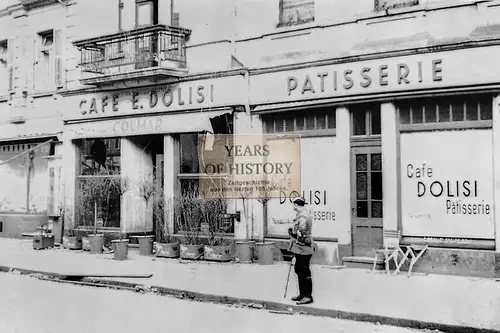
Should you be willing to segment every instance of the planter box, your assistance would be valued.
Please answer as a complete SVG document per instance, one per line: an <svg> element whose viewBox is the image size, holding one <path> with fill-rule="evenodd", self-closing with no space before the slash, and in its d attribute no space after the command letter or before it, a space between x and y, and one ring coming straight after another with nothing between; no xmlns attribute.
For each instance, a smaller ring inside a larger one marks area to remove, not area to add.
<svg viewBox="0 0 500 333"><path fill-rule="evenodd" d="M82 249L85 251L90 251L90 241L88 237L82 237Z"/></svg>
<svg viewBox="0 0 500 333"><path fill-rule="evenodd" d="M127 239L121 239L119 240L112 240L113 247L114 253L114 259L117 260L126 260L128 257L128 248L129 240Z"/></svg>
<svg viewBox="0 0 500 333"><path fill-rule="evenodd" d="M67 249L74 250L81 250L82 248L82 239L78 237L74 236L63 236L63 247Z"/></svg>
<svg viewBox="0 0 500 333"><path fill-rule="evenodd" d="M180 256L180 245L178 242L170 243L163 243L155 242L154 244L154 248L155 256L159 257L170 258L179 258Z"/></svg>
<svg viewBox="0 0 500 333"><path fill-rule="evenodd" d="M233 259L232 252L232 246L228 245L224 246L204 246L204 258L205 260L214 261L218 261L223 262L230 261Z"/></svg>
<svg viewBox="0 0 500 333"><path fill-rule="evenodd" d="M183 259L200 260L203 255L204 246L202 245L187 245L181 244L180 247L180 257Z"/></svg>
<svg viewBox="0 0 500 333"><path fill-rule="evenodd" d="M153 248L154 237L152 236L137 236L138 241L139 245L139 254L143 256L147 256L152 254Z"/></svg>
<svg viewBox="0 0 500 333"><path fill-rule="evenodd" d="M52 236L46 236L38 235L34 237L33 242L33 248L36 250L43 249L51 247L54 247L54 237Z"/></svg>

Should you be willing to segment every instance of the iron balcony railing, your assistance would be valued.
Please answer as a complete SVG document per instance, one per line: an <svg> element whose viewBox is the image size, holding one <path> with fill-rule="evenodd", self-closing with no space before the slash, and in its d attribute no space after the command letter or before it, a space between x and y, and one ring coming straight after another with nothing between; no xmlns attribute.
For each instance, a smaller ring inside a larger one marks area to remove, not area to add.
<svg viewBox="0 0 500 333"><path fill-rule="evenodd" d="M186 43L188 40L191 32L190 30L162 25L157 25L84 40L77 41L73 43L81 52L80 68L84 71L103 74L115 72L117 68L122 68L117 72L124 72L133 70L158 67L167 68L182 68L186 67Z"/></svg>

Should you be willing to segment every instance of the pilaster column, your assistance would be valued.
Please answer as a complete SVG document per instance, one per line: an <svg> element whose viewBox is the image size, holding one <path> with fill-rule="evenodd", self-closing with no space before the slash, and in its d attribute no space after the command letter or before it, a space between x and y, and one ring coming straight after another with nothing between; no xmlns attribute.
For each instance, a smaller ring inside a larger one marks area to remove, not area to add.
<svg viewBox="0 0 500 333"><path fill-rule="evenodd" d="M164 186L165 208L165 220L169 234L174 234L174 200L177 196L178 190L178 185L177 174L179 170L179 162L180 156L177 142L172 135L164 135Z"/></svg>
<svg viewBox="0 0 500 333"><path fill-rule="evenodd" d="M495 250L497 253L496 257L497 257L498 274L500 275L500 215L499 211L500 207L500 95L493 97L493 168L494 192L493 216L494 216L495 244Z"/></svg>
<svg viewBox="0 0 500 333"><path fill-rule="evenodd" d="M385 230L401 230L400 219L400 176L399 153L399 135L397 125L397 114L395 105L392 103L381 103L381 117L382 156L383 199L383 226Z"/></svg>
<svg viewBox="0 0 500 333"><path fill-rule="evenodd" d="M336 183L338 187L335 198L338 209L336 212L336 223L342 224L336 228L340 231L338 235L339 251L341 256L350 255L351 235L351 183L351 147L350 143L351 133L350 129L351 127L349 110L345 107L340 107L336 109L336 127L337 151L336 153L338 161L338 179Z"/></svg>

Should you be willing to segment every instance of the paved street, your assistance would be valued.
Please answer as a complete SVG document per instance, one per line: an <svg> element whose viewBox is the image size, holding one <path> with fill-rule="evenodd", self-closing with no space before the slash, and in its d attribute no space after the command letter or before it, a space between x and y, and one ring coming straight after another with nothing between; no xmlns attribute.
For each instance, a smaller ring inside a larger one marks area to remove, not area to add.
<svg viewBox="0 0 500 333"><path fill-rule="evenodd" d="M408 333L417 331L401 328L340 320L296 315L286 315L272 314L265 311L222 306L218 305L192 302L166 297L122 291L70 285L38 280L31 277L0 273L0 333L58 333L163 332L216 332L220 333L249 332L353 332Z"/></svg>

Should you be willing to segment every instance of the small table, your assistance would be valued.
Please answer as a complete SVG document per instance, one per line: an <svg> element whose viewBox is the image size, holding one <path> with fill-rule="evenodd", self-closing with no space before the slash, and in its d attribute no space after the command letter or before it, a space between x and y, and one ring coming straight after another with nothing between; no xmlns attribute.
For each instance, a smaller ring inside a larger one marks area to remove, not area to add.
<svg viewBox="0 0 500 333"><path fill-rule="evenodd" d="M410 245L401 245L401 247L406 247L406 251L405 251L402 259L401 260L397 265L394 275L398 274L402 265L408 260L410 263L409 269L407 273L408 278L411 274L412 269L415 264L422 256L428 247L428 245L418 245L412 244ZM410 256L412 258L407 258Z"/></svg>

